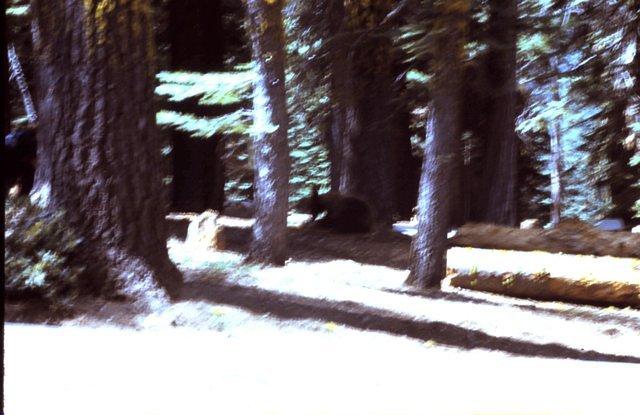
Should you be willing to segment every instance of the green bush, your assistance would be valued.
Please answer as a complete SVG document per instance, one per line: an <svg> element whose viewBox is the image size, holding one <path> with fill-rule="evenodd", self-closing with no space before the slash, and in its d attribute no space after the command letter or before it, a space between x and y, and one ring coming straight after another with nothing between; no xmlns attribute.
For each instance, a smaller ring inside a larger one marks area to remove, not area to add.
<svg viewBox="0 0 640 415"><path fill-rule="evenodd" d="M81 286L85 269L75 259L81 240L65 223L61 212L51 213L31 204L25 197L20 199L8 199L5 203L5 290L8 298L38 297L55 302L77 295Z"/></svg>

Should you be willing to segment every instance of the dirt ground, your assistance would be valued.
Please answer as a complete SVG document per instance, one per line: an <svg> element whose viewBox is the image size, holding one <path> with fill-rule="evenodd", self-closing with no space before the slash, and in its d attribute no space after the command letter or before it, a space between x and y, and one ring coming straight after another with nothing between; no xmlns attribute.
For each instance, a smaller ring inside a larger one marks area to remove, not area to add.
<svg viewBox="0 0 640 415"><path fill-rule="evenodd" d="M517 299L447 287L440 291L421 292L405 287L410 238L383 231L372 235L337 235L314 229L290 229L291 260L282 268L247 266L242 262L247 240L246 229L229 238L228 251L216 252L173 239L168 242L171 257L185 273L185 285L181 299L165 309L147 314L136 313L127 304L90 300L78 301L72 314L55 316L16 304L6 304L5 414L74 413L189 414L209 413L240 414L370 414L634 414L637 409L637 381L640 377L640 310Z"/></svg>

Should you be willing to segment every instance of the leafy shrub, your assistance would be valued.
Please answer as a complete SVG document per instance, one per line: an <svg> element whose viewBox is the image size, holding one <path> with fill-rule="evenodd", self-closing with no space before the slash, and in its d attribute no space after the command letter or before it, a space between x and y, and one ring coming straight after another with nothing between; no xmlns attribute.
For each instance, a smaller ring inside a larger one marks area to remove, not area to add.
<svg viewBox="0 0 640 415"><path fill-rule="evenodd" d="M81 240L65 223L61 212L50 213L32 204L25 198L9 199L5 202L5 285L6 295L10 298L38 297L55 302L77 295L85 269L75 259Z"/></svg>

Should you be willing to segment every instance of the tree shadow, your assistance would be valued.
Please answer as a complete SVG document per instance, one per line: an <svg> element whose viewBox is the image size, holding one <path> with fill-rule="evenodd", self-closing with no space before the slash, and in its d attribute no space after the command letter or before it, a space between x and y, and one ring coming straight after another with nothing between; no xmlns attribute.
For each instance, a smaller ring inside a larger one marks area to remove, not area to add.
<svg viewBox="0 0 640 415"><path fill-rule="evenodd" d="M358 329L379 331L426 341L430 340L441 344L468 350L475 349L484 349L531 357L562 358L590 361L640 363L640 358L602 353L589 350L580 350L556 343L538 344L506 337L493 336L479 330L460 327L449 323L430 321L417 321L409 316L348 301L333 301L271 291L260 288L235 285L220 278L213 278L194 280L186 283L183 289L181 300L201 300L214 303L236 306L258 314L268 314L284 319L315 319L331 321Z"/></svg>
<svg viewBox="0 0 640 415"><path fill-rule="evenodd" d="M366 234L343 234L313 227L294 228L290 227L288 231L288 254L293 261L305 261L322 262L338 260L351 260L359 263L387 267L404 270L408 268L411 238L407 236L388 230L381 230ZM225 243L225 249L243 254L247 254L251 235L251 228L226 226L223 228Z"/></svg>
<svg viewBox="0 0 640 415"><path fill-rule="evenodd" d="M409 266L411 237L387 230L364 234L340 234L326 230L312 227L288 228L289 254L293 261L316 262L326 262L338 260L349 260L363 264L388 267L395 269L406 270ZM640 322L632 318L601 314L601 308L607 304L568 302L568 307L577 307L571 310L557 310L530 304L508 304L512 307L558 317L568 320L579 318L590 321L603 323L610 322L627 325L635 329L640 329ZM385 289L386 291L428 298L440 298L448 300L500 306L506 305L498 299L503 296L480 292L469 293L436 291L428 292L412 290L403 290ZM246 254L251 234L250 228L227 228L228 249L237 253ZM583 305L599 307L593 310L578 307ZM497 299L481 298L489 295ZM551 298L547 301L558 301L560 300Z"/></svg>
<svg viewBox="0 0 640 415"><path fill-rule="evenodd" d="M492 306L501 307L507 306L518 309L561 318L567 320L572 320L578 318L592 322L603 323L611 323L623 325L636 330L640 330L640 319L631 317L627 317L608 314L602 314L602 304L582 303L565 303L568 309L561 310L544 307L545 302L540 300L534 300L542 305L530 304L520 304L509 302L510 298L497 294L481 292L467 292L463 290L453 292L436 290L430 291L421 291L410 289L405 290L389 288L382 288L381 290L390 293L421 297L427 299L441 299L449 301L488 305ZM580 307L585 305L600 306L600 309L589 309ZM497 299L480 298L484 296L490 296ZM519 300L528 300L521 298L516 298ZM504 298L506 301L499 301Z"/></svg>

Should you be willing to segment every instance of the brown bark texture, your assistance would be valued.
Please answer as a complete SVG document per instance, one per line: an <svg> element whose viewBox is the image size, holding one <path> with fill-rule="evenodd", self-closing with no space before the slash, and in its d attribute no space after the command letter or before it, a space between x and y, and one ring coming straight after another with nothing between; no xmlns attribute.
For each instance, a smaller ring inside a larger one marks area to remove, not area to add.
<svg viewBox="0 0 640 415"><path fill-rule="evenodd" d="M391 9L392 2L385 0L373 0L370 4L338 0L328 1L327 11L329 42L329 60L332 128L330 133L329 152L331 163L331 183L333 192L362 196L374 209L375 221L383 225L391 224L394 214L409 215L411 208L397 201L406 199L408 194L413 193L413 200L407 204L415 203L415 194L411 188L411 176L415 169L411 162L410 132L397 126L403 122L403 107L399 102L400 89L394 84L395 72L393 50L390 39L374 31Z"/></svg>
<svg viewBox="0 0 640 415"><path fill-rule="evenodd" d="M71 227L75 227L84 239L84 259L96 277L96 285L113 289L118 294L151 306L178 294L181 284L181 274L168 258L164 224L165 202L162 189L160 141L157 136L153 103L155 67L150 1L32 0L33 32L38 64L37 89L40 117L38 132L38 158L35 184L31 196L33 200L50 209L63 209Z"/></svg>
<svg viewBox="0 0 640 415"><path fill-rule="evenodd" d="M248 257L248 261L283 265L287 257L287 244L286 235L290 163L287 139L288 119L286 105L284 35L282 15L283 0L266 1L262 0L247 0L245 4L252 46L253 58L257 72L254 88L254 115L253 138L255 175L254 184L255 222L253 226L253 239Z"/></svg>
<svg viewBox="0 0 640 415"><path fill-rule="evenodd" d="M432 91L432 111L428 123L425 144L425 152L420 183L418 202L418 228L411 247L411 260L410 273L407 282L420 288L438 288L445 276L446 266L447 237L452 199L448 185L453 176L461 132L459 92L461 72L461 64L464 29L461 13L466 11L440 3L439 10L441 14L434 30L436 34L433 68L435 84Z"/></svg>
<svg viewBox="0 0 640 415"><path fill-rule="evenodd" d="M491 224L468 224L459 229L454 237L450 239L451 245L491 249L498 249L522 251L542 251L560 253L605 256L640 258L640 235L627 232L620 232L602 231L580 221L570 219L561 222L555 229L519 229Z"/></svg>
<svg viewBox="0 0 640 415"><path fill-rule="evenodd" d="M484 187L484 207L481 220L485 222L515 226L517 219L517 197L516 193L517 169L517 139L515 128L517 97L516 71L517 13L517 0L490 0L489 34L489 49L487 59L487 78L490 95L487 125L487 139L483 173Z"/></svg>
<svg viewBox="0 0 640 415"><path fill-rule="evenodd" d="M451 279L451 285L455 287L470 289L517 297L550 301L555 300L603 305L613 305L623 307L630 306L640 308L640 284L623 283L612 281L599 281L577 280L562 278L554 278L544 275L502 274L498 275L481 273L483 274L455 274Z"/></svg>

